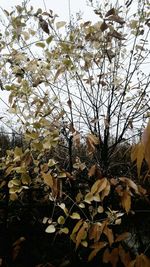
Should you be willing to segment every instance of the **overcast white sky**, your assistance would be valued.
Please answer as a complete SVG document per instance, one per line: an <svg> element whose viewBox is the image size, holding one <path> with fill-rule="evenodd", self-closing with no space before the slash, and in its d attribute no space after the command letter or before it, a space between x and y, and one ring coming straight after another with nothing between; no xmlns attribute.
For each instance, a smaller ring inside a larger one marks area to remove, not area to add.
<svg viewBox="0 0 150 267"><path fill-rule="evenodd" d="M61 19L67 20L69 17L69 0L44 0L46 1L40 0L32 0L30 1L31 5L35 8L39 8L39 7L45 10L45 5L47 10L50 9L51 9L60 16ZM93 13L91 9L91 8L88 7L86 3L86 0L70 0L71 13L74 14L80 10L84 13L84 18L86 18L90 17ZM18 0L0 0L0 6L5 9L10 9L11 7L15 5L19 5L22 1Z"/></svg>

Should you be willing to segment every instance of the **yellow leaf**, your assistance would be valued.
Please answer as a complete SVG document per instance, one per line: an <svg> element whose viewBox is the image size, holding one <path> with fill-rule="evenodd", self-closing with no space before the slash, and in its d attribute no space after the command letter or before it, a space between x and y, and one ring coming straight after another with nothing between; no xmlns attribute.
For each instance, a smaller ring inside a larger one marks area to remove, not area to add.
<svg viewBox="0 0 150 267"><path fill-rule="evenodd" d="M69 216L73 219L80 219L80 214L73 212L71 216Z"/></svg>
<svg viewBox="0 0 150 267"><path fill-rule="evenodd" d="M29 185L31 183L31 179L29 175L26 173L25 173L21 175L21 178L22 184Z"/></svg>
<svg viewBox="0 0 150 267"><path fill-rule="evenodd" d="M91 203L93 200L93 194L91 194L90 192L86 194L84 199L84 203L85 202L89 204L91 204Z"/></svg>
<svg viewBox="0 0 150 267"><path fill-rule="evenodd" d="M86 232L86 228L87 230L88 225L85 221L82 226L78 232L76 238L76 250L78 248L82 240L82 238L83 240Z"/></svg>
<svg viewBox="0 0 150 267"><path fill-rule="evenodd" d="M102 200L107 196L109 195L111 187L110 188L110 184L108 180L107 183L107 185L106 186L102 192L101 196L101 200Z"/></svg>
<svg viewBox="0 0 150 267"><path fill-rule="evenodd" d="M124 177L120 177L119 180L126 183L129 187L133 189L135 192L136 193L138 194L139 192L138 187L131 179Z"/></svg>
<svg viewBox="0 0 150 267"><path fill-rule="evenodd" d="M136 160L137 161L136 165L137 163L137 167L138 177L140 177L140 173L142 164L144 158L145 148L143 143L138 143L140 144L136 144L132 149L131 154L131 160L134 161Z"/></svg>
<svg viewBox="0 0 150 267"><path fill-rule="evenodd" d="M129 192L125 191L124 193L123 191L123 196L121 198L122 207L124 208L127 213L128 213L131 207L131 194L130 196Z"/></svg>
<svg viewBox="0 0 150 267"><path fill-rule="evenodd" d="M49 173L45 173L43 172L41 173L45 183L51 188L53 188L53 178L51 174Z"/></svg>
<svg viewBox="0 0 150 267"><path fill-rule="evenodd" d="M101 179L100 179L95 182L91 189L91 192L92 194L99 193L104 190L107 185L107 179L105 178Z"/></svg>
<svg viewBox="0 0 150 267"><path fill-rule="evenodd" d="M13 170L14 172L14 166L12 165L8 167L5 172L6 172L6 176L5 174L6 178Z"/></svg>
<svg viewBox="0 0 150 267"><path fill-rule="evenodd" d="M78 231L81 226L83 222L83 220L80 220L80 222L79 220L73 229L72 234L74 234Z"/></svg>
<svg viewBox="0 0 150 267"><path fill-rule="evenodd" d="M143 133L142 138L142 144L144 144L145 150L145 159L149 167L150 170L150 119L148 123L148 124Z"/></svg>

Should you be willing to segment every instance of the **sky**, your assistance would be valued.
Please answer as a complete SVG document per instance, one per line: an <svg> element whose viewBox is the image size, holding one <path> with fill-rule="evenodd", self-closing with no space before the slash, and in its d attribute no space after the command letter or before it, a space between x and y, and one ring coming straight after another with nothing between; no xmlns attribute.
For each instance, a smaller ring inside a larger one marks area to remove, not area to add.
<svg viewBox="0 0 150 267"><path fill-rule="evenodd" d="M30 2L33 7L36 8L42 8L43 10L47 9L46 10L50 9L52 10L59 15L61 19L63 19L68 20L69 16L69 1L70 3L70 9L72 14L76 14L75 13L80 11L81 9L84 14L84 18L86 18L91 17L92 13L93 13L90 7L88 7L86 3L88 1L84 0L43 0L31 0ZM15 5L19 5L22 1L18 0L7 0L9 1L4 0L0 0L0 6L5 9L9 9L13 6Z"/></svg>

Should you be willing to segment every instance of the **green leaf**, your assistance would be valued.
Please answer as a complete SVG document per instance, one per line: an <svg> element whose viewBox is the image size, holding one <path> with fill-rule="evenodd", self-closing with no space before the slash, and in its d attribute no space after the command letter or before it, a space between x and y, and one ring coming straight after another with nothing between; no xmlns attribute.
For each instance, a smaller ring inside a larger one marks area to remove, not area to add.
<svg viewBox="0 0 150 267"><path fill-rule="evenodd" d="M36 42L36 46L41 48L45 48L45 43L41 42L38 42L37 44Z"/></svg>
<svg viewBox="0 0 150 267"><path fill-rule="evenodd" d="M61 228L59 232L61 235L61 233L68 234L69 232L69 230L66 226L65 228Z"/></svg>
<svg viewBox="0 0 150 267"><path fill-rule="evenodd" d="M46 43L49 45L52 41L54 37L55 36L50 35L52 36L50 36L46 39Z"/></svg>
<svg viewBox="0 0 150 267"><path fill-rule="evenodd" d="M64 224L65 222L65 218L62 216L60 216L57 221L59 225L60 224Z"/></svg>

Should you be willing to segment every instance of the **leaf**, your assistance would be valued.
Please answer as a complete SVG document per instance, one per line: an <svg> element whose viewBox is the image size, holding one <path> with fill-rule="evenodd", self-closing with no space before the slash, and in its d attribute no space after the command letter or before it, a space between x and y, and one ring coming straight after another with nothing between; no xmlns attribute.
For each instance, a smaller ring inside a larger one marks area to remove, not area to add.
<svg viewBox="0 0 150 267"><path fill-rule="evenodd" d="M88 134L86 140L88 150L89 154L90 154L94 153L95 149L95 146L99 144L99 138L96 136L92 134Z"/></svg>
<svg viewBox="0 0 150 267"><path fill-rule="evenodd" d="M54 37L55 36L50 35L52 36L50 36L46 39L46 43L49 45L52 41Z"/></svg>
<svg viewBox="0 0 150 267"><path fill-rule="evenodd" d="M83 222L83 220L80 220L80 222L79 220L73 229L72 234L74 234L78 231L81 226Z"/></svg>
<svg viewBox="0 0 150 267"><path fill-rule="evenodd" d="M76 238L76 250L78 248L81 242L85 235L87 227L88 227L88 225L85 221L82 226L78 232Z"/></svg>
<svg viewBox="0 0 150 267"><path fill-rule="evenodd" d="M56 23L56 28L59 29L62 27L63 27L67 24L66 23L65 21L61 21Z"/></svg>
<svg viewBox="0 0 150 267"><path fill-rule="evenodd" d="M114 241L114 237L113 234L112 229L108 228L108 226L106 225L103 231L103 233L107 236L110 246L112 245Z"/></svg>
<svg viewBox="0 0 150 267"><path fill-rule="evenodd" d="M94 239L94 243L95 242L99 241L102 231L102 229L101 224L96 223L92 225L89 230L89 238L90 240Z"/></svg>
<svg viewBox="0 0 150 267"><path fill-rule="evenodd" d="M13 170L14 172L14 167L15 166L11 165L6 169L5 174L6 172L5 176L7 177Z"/></svg>
<svg viewBox="0 0 150 267"><path fill-rule="evenodd" d="M117 15L111 15L105 20L112 21L116 22L122 25L126 22L122 19L122 18Z"/></svg>
<svg viewBox="0 0 150 267"><path fill-rule="evenodd" d="M106 248L103 254L103 263L108 263L109 262L110 254L108 247L107 250Z"/></svg>
<svg viewBox="0 0 150 267"><path fill-rule="evenodd" d="M119 258L119 253L118 248L114 248L111 252L109 258L110 263L111 261L112 267L117 267L117 265Z"/></svg>
<svg viewBox="0 0 150 267"><path fill-rule="evenodd" d="M102 206L98 206L98 211L97 209L98 213L103 213L104 212L104 208Z"/></svg>
<svg viewBox="0 0 150 267"><path fill-rule="evenodd" d="M135 191L135 193L139 194L137 193L139 193L138 187L134 182L134 181L128 178L124 177L120 177L119 180L126 183L129 187Z"/></svg>
<svg viewBox="0 0 150 267"><path fill-rule="evenodd" d="M47 174L43 172L41 173L45 183L52 189L53 187L53 178L51 174L49 173L47 173Z"/></svg>
<svg viewBox="0 0 150 267"><path fill-rule="evenodd" d="M88 172L88 176L91 177L95 175L97 167L95 163L94 165L92 165Z"/></svg>
<svg viewBox="0 0 150 267"><path fill-rule="evenodd" d="M60 216L57 220L58 224L64 224L65 222L65 218L62 216Z"/></svg>
<svg viewBox="0 0 150 267"><path fill-rule="evenodd" d="M124 265L125 267L129 267L129 266L131 260L130 253L125 251L121 245L119 245L119 256L121 261Z"/></svg>
<svg viewBox="0 0 150 267"><path fill-rule="evenodd" d="M80 218L80 214L79 214L75 212L73 212L72 215L69 216L73 219L78 219L79 220Z"/></svg>
<svg viewBox="0 0 150 267"><path fill-rule="evenodd" d="M89 254L88 261L90 261L96 256L99 251L107 245L107 243L105 242L98 242L94 244L90 247L95 249Z"/></svg>
<svg viewBox="0 0 150 267"><path fill-rule="evenodd" d="M106 186L102 192L101 197L102 202L104 198L109 195L111 187L110 188L110 184L108 180L107 181L107 185Z"/></svg>
<svg viewBox="0 0 150 267"><path fill-rule="evenodd" d="M117 236L117 239L116 237L115 242L119 242L128 238L129 236L129 232L125 232Z"/></svg>
<svg viewBox="0 0 150 267"><path fill-rule="evenodd" d="M107 179L106 178L102 178L102 179L97 180L93 185L91 189L91 192L92 194L99 193L104 190L107 185Z"/></svg>
<svg viewBox="0 0 150 267"><path fill-rule="evenodd" d="M142 253L142 254L136 256L136 262L135 266L138 267L149 267L150 265L150 260L147 256Z"/></svg>
<svg viewBox="0 0 150 267"><path fill-rule="evenodd" d="M125 191L124 193L123 191L123 196L121 198L121 202L122 206L125 210L127 213L128 213L131 208L131 194L130 196L129 192Z"/></svg>
<svg viewBox="0 0 150 267"><path fill-rule="evenodd" d="M93 194L89 192L89 193L86 194L84 199L84 203L85 202L89 204L91 204L91 203L93 200Z"/></svg>
<svg viewBox="0 0 150 267"><path fill-rule="evenodd" d="M64 67L60 67L60 69L59 67L55 74L54 79L54 83L56 81L60 74L64 73L65 69Z"/></svg>
<svg viewBox="0 0 150 267"><path fill-rule="evenodd" d="M45 43L41 42L36 43L36 46L42 48L43 48L45 47Z"/></svg>
<svg viewBox="0 0 150 267"><path fill-rule="evenodd" d="M101 31L104 32L107 28L108 30L108 26L104 20L100 27Z"/></svg>
<svg viewBox="0 0 150 267"><path fill-rule="evenodd" d="M138 177L140 177L140 173L142 164L144 158L144 154L145 150L144 145L143 143L138 143L140 144L136 144L132 149L131 154L131 160L134 161L136 160L137 162L136 161L137 167Z"/></svg>
<svg viewBox="0 0 150 267"><path fill-rule="evenodd" d="M39 17L39 22L40 26L45 33L49 34L49 30L48 23L43 19L41 15Z"/></svg>
<svg viewBox="0 0 150 267"><path fill-rule="evenodd" d="M142 139L141 141L144 146L145 150L145 152L144 156L147 163L149 167L150 170L150 119L148 123L148 124L144 131L142 135Z"/></svg>
<svg viewBox="0 0 150 267"><path fill-rule="evenodd" d="M48 226L45 231L47 233L54 233L56 230L55 226L52 224Z"/></svg>
<svg viewBox="0 0 150 267"><path fill-rule="evenodd" d="M22 184L27 185L29 185L31 183L31 179L29 175L26 173L25 173L21 175L21 178Z"/></svg>
<svg viewBox="0 0 150 267"><path fill-rule="evenodd" d="M61 233L68 234L69 233L69 229L66 227L62 228L61 228L59 232L61 235Z"/></svg>
<svg viewBox="0 0 150 267"><path fill-rule="evenodd" d="M112 8L106 13L105 17L107 17L111 15L116 15L116 10L113 8Z"/></svg>

